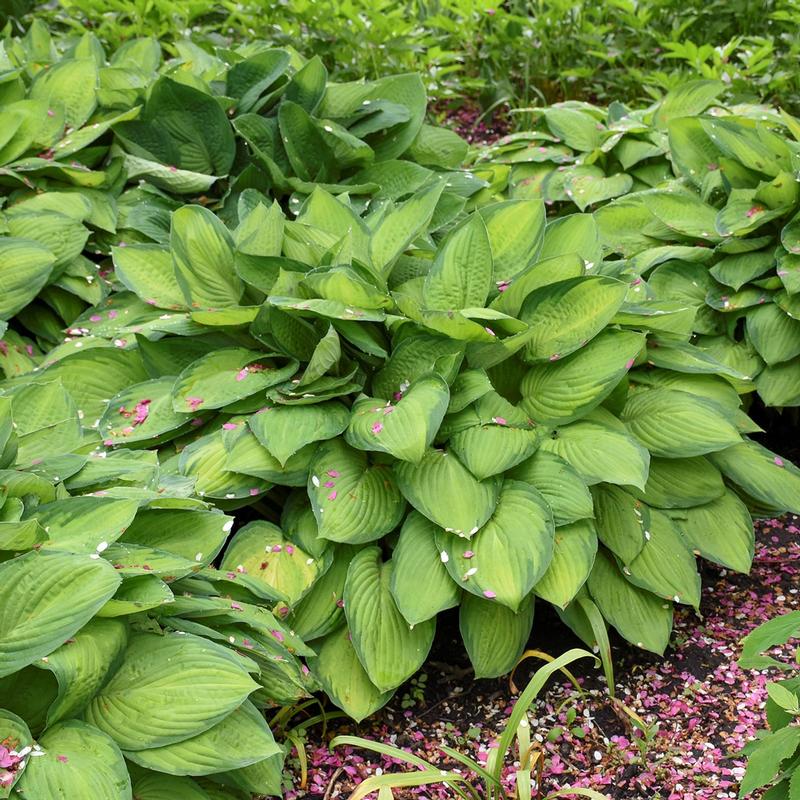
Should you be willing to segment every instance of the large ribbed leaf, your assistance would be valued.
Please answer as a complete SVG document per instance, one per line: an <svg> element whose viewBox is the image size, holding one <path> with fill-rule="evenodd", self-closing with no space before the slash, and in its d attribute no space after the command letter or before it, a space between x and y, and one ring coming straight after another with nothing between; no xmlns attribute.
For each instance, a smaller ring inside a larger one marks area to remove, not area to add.
<svg viewBox="0 0 800 800"><path fill-rule="evenodd" d="M173 213L170 235L170 243L177 280L187 305L194 308L217 309L238 305L244 287L234 269L234 247L231 235L222 222L210 210L198 205L186 205Z"/></svg>
<svg viewBox="0 0 800 800"><path fill-rule="evenodd" d="M689 546L702 557L738 572L748 573L751 567L754 551L754 530L752 518L747 507L732 491L728 490L721 496L705 504L672 513L673 520L682 533Z"/></svg>
<svg viewBox="0 0 800 800"><path fill-rule="evenodd" d="M169 249L160 245L135 244L124 247L114 247L112 251L115 274L123 284L141 299L160 308L181 309L186 307L186 298L178 283L173 265L172 255Z"/></svg>
<svg viewBox="0 0 800 800"><path fill-rule="evenodd" d="M439 526L458 535L469 537L475 534L494 512L500 490L500 480L493 478L482 481L477 480L452 453L440 450L429 450L418 465L403 462L396 464L394 470L400 490L414 508Z"/></svg>
<svg viewBox="0 0 800 800"><path fill-rule="evenodd" d="M50 727L58 721L79 715L89 701L105 680L109 670L126 647L129 627L122 621L106 619L92 619L66 643L48 655L46 661L35 662L35 666L52 671L58 683L58 695L47 711L47 722Z"/></svg>
<svg viewBox="0 0 800 800"><path fill-rule="evenodd" d="M393 472L385 465L368 466L365 453L349 447L339 438L321 444L311 465L307 489L321 537L341 542L362 543L377 539L393 530L401 521L405 508L405 500L398 489Z"/></svg>
<svg viewBox="0 0 800 800"><path fill-rule="evenodd" d="M335 704L358 722L369 716L386 704L392 697L393 691L381 692L370 680L355 651L349 631L346 627L340 627L325 638L318 648L317 657L309 660L312 671L326 693Z"/></svg>
<svg viewBox="0 0 800 800"><path fill-rule="evenodd" d="M610 555L601 549L597 554L594 566L588 580L588 587L592 597L607 621L629 642L658 654L662 654L668 645L672 624L672 609L671 604L632 584L624 577Z"/></svg>
<svg viewBox="0 0 800 800"><path fill-rule="evenodd" d="M459 625L462 638L477 678L493 678L510 672L516 664L525 647L533 624L534 606L533 597L526 601L520 611L516 613L492 600L480 598L470 593L465 593L460 606Z"/></svg>
<svg viewBox="0 0 800 800"><path fill-rule="evenodd" d="M173 390L173 407L176 411L188 413L221 407L263 391L267 388L283 382L292 376L297 368L297 362L291 360L286 364L281 364L257 352L243 348L222 348L198 359L183 370L176 381Z"/></svg>
<svg viewBox="0 0 800 800"><path fill-rule="evenodd" d="M4 608L0 620L0 677L10 674L51 652L82 628L114 593L122 580L108 562L96 557L58 553L39 553L33 551L0 564L0 607Z"/></svg>
<svg viewBox="0 0 800 800"><path fill-rule="evenodd" d="M592 487L592 495L594 502L594 512L597 534L601 542L619 558L624 564L628 564L638 556L647 541L646 536L650 522L650 510L647 506L623 488L607 483L602 483Z"/></svg>
<svg viewBox="0 0 800 800"><path fill-rule="evenodd" d="M40 740L43 755L30 759L23 775L16 787L16 792L26 800L53 800L57 798L102 798L106 800L132 800L130 779L124 759L118 747L108 735L79 720L69 720L48 730Z"/></svg>
<svg viewBox="0 0 800 800"><path fill-rule="evenodd" d="M585 482L571 465L555 453L540 449L530 458L510 471L509 477L530 483L543 495L551 509L556 525L564 525L593 515L592 497Z"/></svg>
<svg viewBox="0 0 800 800"><path fill-rule="evenodd" d="M522 306L520 318L530 325L527 342L523 351L523 357L530 362L558 360L577 350L604 329L620 308L627 292L627 285L614 279L602 276L585 276L547 285L533 291L526 299Z"/></svg>
<svg viewBox="0 0 800 800"><path fill-rule="evenodd" d="M355 651L372 683L381 691L391 691L413 674L423 663L431 646L435 630L435 620L429 620L414 626L409 625L400 612L390 590L392 562L381 563L379 547L369 547L359 552L353 559L348 570L344 594L345 611Z"/></svg>
<svg viewBox="0 0 800 800"><path fill-rule="evenodd" d="M651 458L648 479L644 489L638 496L649 505L661 508L688 508L704 504L722 496L725 490L720 472L703 456L688 458Z"/></svg>
<svg viewBox="0 0 800 800"><path fill-rule="evenodd" d="M588 484L606 482L643 488L647 478L650 454L610 415L593 413L588 417L558 428L542 441L540 448L556 454L572 465Z"/></svg>
<svg viewBox="0 0 800 800"><path fill-rule="evenodd" d="M133 783L133 789L135 800L211 800L211 796L196 783L188 778L168 775L142 770ZM223 794L219 800L230 800L231 795Z"/></svg>
<svg viewBox="0 0 800 800"><path fill-rule="evenodd" d="M725 477L742 488L748 495L764 505L779 511L792 511L800 514L800 470L787 460L778 456L755 442L747 441L713 454L709 458Z"/></svg>
<svg viewBox="0 0 800 800"><path fill-rule="evenodd" d="M331 401L312 405L274 406L267 405L248 419L248 425L263 446L285 467L289 459L309 443L330 439L340 434L346 429L349 419L348 408L339 402Z"/></svg>
<svg viewBox="0 0 800 800"><path fill-rule="evenodd" d="M426 308L445 311L455 311L467 308L483 308L491 285L493 271L492 260L492 251L485 223L479 214L474 213L450 232L442 243L425 281L424 293Z"/></svg>
<svg viewBox="0 0 800 800"><path fill-rule="evenodd" d="M133 762L149 769L173 775L205 775L244 767L275 755L281 751L261 713L250 701L246 701L221 721L202 733L180 742L133 752L127 750L124 755Z"/></svg>
<svg viewBox="0 0 800 800"><path fill-rule="evenodd" d="M571 602L587 579L593 566L598 547L598 539L593 522L587 519L555 529L553 556L547 570L534 586L534 591L536 595L563 609Z"/></svg>
<svg viewBox="0 0 800 800"><path fill-rule="evenodd" d="M578 418L598 405L610 394L632 366L635 358L644 345L644 335L632 332L610 329L599 335L586 346L564 360L538 364L529 369L523 378L520 387L523 408L535 421L562 424Z"/></svg>
<svg viewBox="0 0 800 800"><path fill-rule="evenodd" d="M790 360L800 355L800 320L794 319L772 302L749 310L746 317L746 329L748 338L758 352L767 364L771 365Z"/></svg>
<svg viewBox="0 0 800 800"><path fill-rule="evenodd" d="M432 522L414 510L409 515L403 525L392 559L393 565L390 586L392 594L399 610L409 624L414 625L434 617L441 611L458 605L461 593L457 584L451 579L446 564L451 555L437 547L437 535L443 533ZM425 590L420 592L420 586L424 586Z"/></svg>
<svg viewBox="0 0 800 800"><path fill-rule="evenodd" d="M47 282L56 259L50 249L33 239L2 237L0 241L0 284L4 288L0 297L0 320L8 320L35 298L38 293Z"/></svg>
<svg viewBox="0 0 800 800"><path fill-rule="evenodd" d="M535 260L543 243L545 224L545 211L543 202L539 199L532 200L513 200L484 206L479 211L485 223L492 253L494 286L501 288L527 269Z"/></svg>
<svg viewBox="0 0 800 800"><path fill-rule="evenodd" d="M638 391L631 395L620 416L633 433L648 449L653 455L675 458L683 458L705 454L726 448L738 442L741 438L736 428L732 425L723 409L711 402L688 393L669 389L658 388Z"/></svg>
<svg viewBox="0 0 800 800"><path fill-rule="evenodd" d="M520 481L506 480L502 486L494 513L478 533L467 542L454 534L439 530L436 536L436 545L452 579L465 590L481 597L489 598L516 611L549 566L553 553L554 526L551 512L543 496L530 485Z"/></svg>
<svg viewBox="0 0 800 800"><path fill-rule="evenodd" d="M448 407L450 395L448 385L440 375L430 374L415 380L395 403L369 397L360 397L354 405L346 438L349 444L359 449L389 453L399 459L417 463L423 458L427 449L432 443Z"/></svg>
<svg viewBox="0 0 800 800"><path fill-rule="evenodd" d="M89 705L85 713L86 720L108 734L125 750L138 750L166 745L182 741L209 729L238 707L257 686L248 673L241 659L233 652L208 640L192 635L139 633L132 638L120 667Z"/></svg>
<svg viewBox="0 0 800 800"><path fill-rule="evenodd" d="M269 522L257 520L247 524L238 531L229 544L220 565L221 570L245 572L263 583L289 604L295 604L311 587L324 570L325 558L316 559L288 540L280 529Z"/></svg>
<svg viewBox="0 0 800 800"><path fill-rule="evenodd" d="M306 486L309 466L316 450L315 444L308 445L289 458L283 467L266 447L261 444L249 428L241 427L225 435L225 448L228 454L225 469L231 472L257 477L264 481L289 486ZM248 418L250 424L256 418L257 414Z"/></svg>
<svg viewBox="0 0 800 800"><path fill-rule="evenodd" d="M665 599L698 607L700 602L700 577L697 571L695 559L689 545L682 536L678 527L666 513L652 508L650 512L649 530L645 531L645 543L640 552L624 569L625 574L631 582Z"/></svg>

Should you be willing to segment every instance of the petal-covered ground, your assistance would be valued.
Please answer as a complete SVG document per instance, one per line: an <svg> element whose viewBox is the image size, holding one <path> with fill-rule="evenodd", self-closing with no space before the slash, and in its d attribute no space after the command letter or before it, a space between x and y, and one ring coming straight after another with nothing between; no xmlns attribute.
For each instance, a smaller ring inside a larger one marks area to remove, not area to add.
<svg viewBox="0 0 800 800"><path fill-rule="evenodd" d="M532 734L540 744L544 760L541 795L568 785L593 788L613 798L667 800L706 800L736 797L745 761L735 753L763 726L767 676L757 671L742 672L736 665L741 638L763 621L800 606L800 520L794 516L758 523L755 561L751 574L745 577L706 564L700 617L684 607L676 615L673 644L663 660L618 643L615 654L618 705L609 700L603 679L596 672L580 676L585 692L582 698L569 683L553 683L549 692L530 711ZM371 775L407 769L392 760L348 747L331 752L327 746L330 736L347 733L392 743L446 768L458 767L437 749L444 743L484 762L515 700L506 681L472 681L457 639L442 635L426 674L400 689L391 704L360 726L333 719L324 738L319 726L310 730L305 750L309 758L307 787L301 789L299 763L295 760L297 782L286 798L346 798L358 782ZM554 620L540 614L530 646L557 654L575 643ZM454 796L445 786L396 791L396 797L435 800ZM533 666L529 660L515 678L522 687ZM645 723L646 735L632 725L630 711ZM506 777L510 787L515 769L509 760Z"/></svg>

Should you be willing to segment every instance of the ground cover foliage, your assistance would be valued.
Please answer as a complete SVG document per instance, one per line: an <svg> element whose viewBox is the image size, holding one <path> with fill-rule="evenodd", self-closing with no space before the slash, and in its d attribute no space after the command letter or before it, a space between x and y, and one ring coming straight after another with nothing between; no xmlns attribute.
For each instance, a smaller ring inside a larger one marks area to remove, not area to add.
<svg viewBox="0 0 800 800"><path fill-rule="evenodd" d="M500 676L515 664L532 629L535 598L552 603L582 639L608 653L606 621L637 646L661 653L668 643L674 603L699 604L697 555L745 572L754 554L751 514L770 516L798 506L800 470L746 437L757 428L740 406L753 376L691 340L703 299L661 293L641 276L665 235L670 251L657 268L688 261L682 230L693 189L680 184L680 207L659 226L631 213L625 235L649 254L644 265L603 240L603 211L547 218L541 197L505 197L508 165L461 169L468 147L454 134L425 124L425 86L414 74L361 83L331 83L320 60L256 43L211 52L183 42L169 58L151 38L131 41L109 54L91 33L65 46L36 23L24 36L5 40L2 54L0 272L3 282L0 405L0 604L0 700L18 759L4 781L17 797L75 796L216 798L279 793L283 745L276 743L261 710L294 704L320 689L356 720L378 709L425 662L440 611L458 607L463 641L478 676ZM795 147L771 116L757 131L771 163L796 158ZM719 252L741 253L759 239L742 226L710 235ZM768 181L756 200L776 209L785 217L784 188Z"/></svg>

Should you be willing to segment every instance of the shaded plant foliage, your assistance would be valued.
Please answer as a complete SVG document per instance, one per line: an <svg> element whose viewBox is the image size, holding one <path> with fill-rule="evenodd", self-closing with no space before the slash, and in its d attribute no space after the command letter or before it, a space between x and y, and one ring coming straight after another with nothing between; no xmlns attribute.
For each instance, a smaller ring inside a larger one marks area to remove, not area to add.
<svg viewBox="0 0 800 800"><path fill-rule="evenodd" d="M500 676L515 664L530 634L536 597L553 604L587 644L606 643L605 620L638 646L661 653L669 641L673 603L699 604L698 554L736 570L747 571L753 552L752 516L797 508L800 470L746 438L756 428L741 408L742 373L690 342L695 307L643 297L636 264L608 256L591 213L547 220L541 198L497 199L497 176L461 169L468 148L456 135L425 124L426 92L417 76L402 75L365 83L331 83L320 61L255 43L210 54L186 42L165 62L155 40L133 40L109 56L89 33L63 55L43 26L34 24L24 37L4 42L2 255L0 427L0 603L0 697L17 760L10 773L18 797L45 798L53 785L68 796L130 797L169 792L200 798L280 793L282 746L276 744L260 710L294 703L319 688L356 720L382 706L427 657L440 611L458 606L462 638L478 676Z"/></svg>

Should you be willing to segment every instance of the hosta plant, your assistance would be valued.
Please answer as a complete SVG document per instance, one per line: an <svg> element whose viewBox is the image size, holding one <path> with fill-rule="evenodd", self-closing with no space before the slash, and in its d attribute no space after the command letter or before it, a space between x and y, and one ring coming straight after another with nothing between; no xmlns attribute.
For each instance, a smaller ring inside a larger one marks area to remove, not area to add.
<svg viewBox="0 0 800 800"><path fill-rule="evenodd" d="M740 391L756 391L767 406L800 406L800 217L800 122L784 113L761 107L722 108L713 105L724 88L720 81L690 82L648 109L632 111L617 102L604 110L584 103L561 104L541 111L541 126L531 133L513 135L483 155L494 160L484 173L511 198L540 197L563 208L597 209L595 216L603 255L627 260L627 267L641 277L640 296L664 302L664 311L689 306L697 310L692 328L698 348L740 373Z"/></svg>
<svg viewBox="0 0 800 800"><path fill-rule="evenodd" d="M767 689L766 713L769 730L761 732L757 740L746 746L748 764L740 789L740 797L744 798L754 790L767 786L771 787L764 795L765 800L791 800L800 790L800 648L794 651L794 663L787 663L766 654L777 645L784 645L791 640L800 637L800 611L793 611L775 618L759 626L743 640L739 666L746 669L769 669L783 671L788 677L769 683Z"/></svg>

